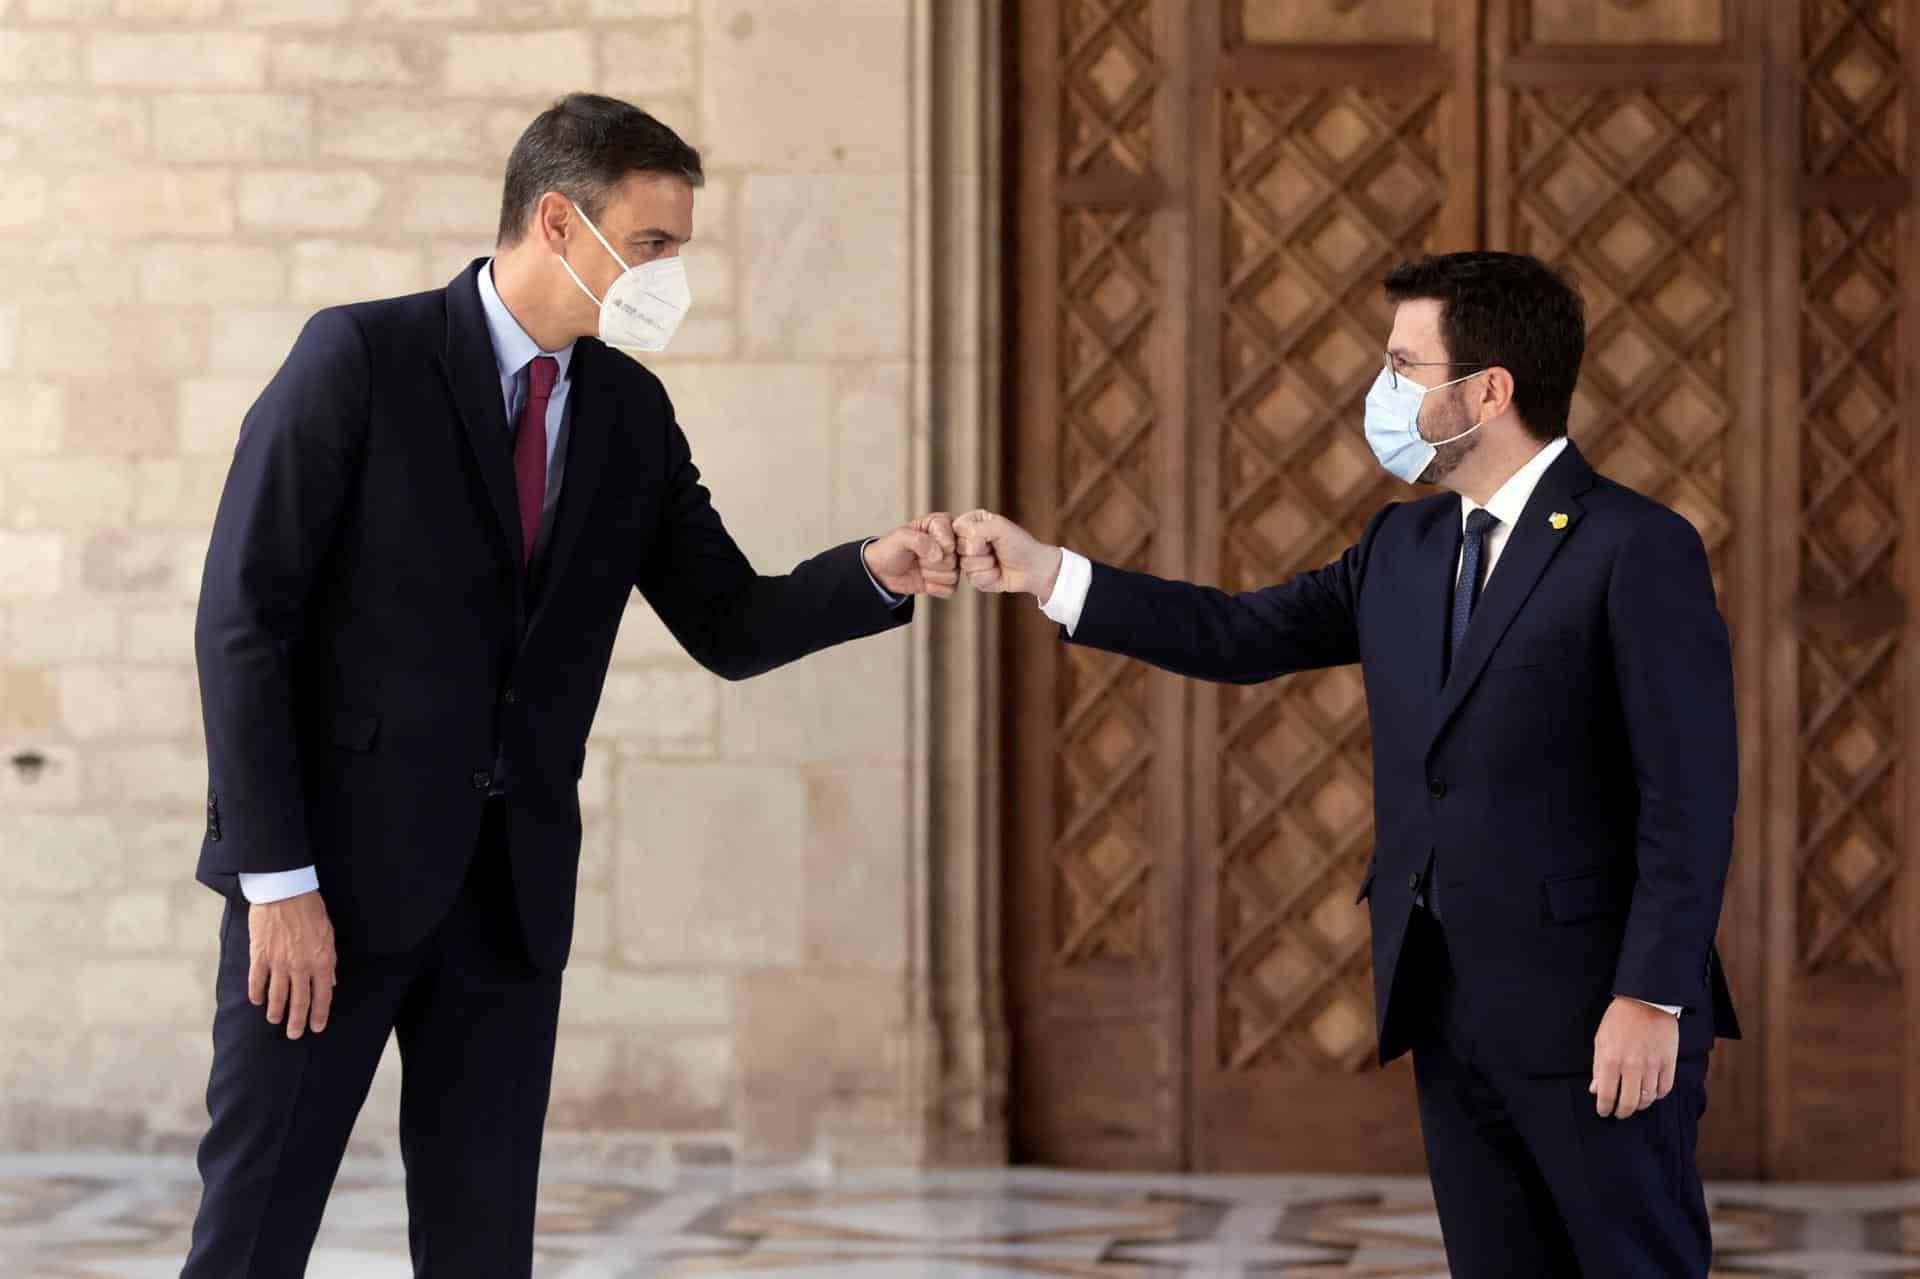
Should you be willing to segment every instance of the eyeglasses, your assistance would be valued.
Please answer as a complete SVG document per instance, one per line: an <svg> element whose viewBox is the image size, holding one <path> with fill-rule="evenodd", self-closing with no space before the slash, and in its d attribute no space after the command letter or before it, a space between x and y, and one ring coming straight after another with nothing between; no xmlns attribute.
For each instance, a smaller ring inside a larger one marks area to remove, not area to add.
<svg viewBox="0 0 1920 1279"><path fill-rule="evenodd" d="M1385 353L1383 357L1384 366L1392 389L1398 390L1398 382L1406 369L1425 367L1466 367L1483 369L1489 366L1472 362L1416 362L1400 360L1391 353Z"/></svg>

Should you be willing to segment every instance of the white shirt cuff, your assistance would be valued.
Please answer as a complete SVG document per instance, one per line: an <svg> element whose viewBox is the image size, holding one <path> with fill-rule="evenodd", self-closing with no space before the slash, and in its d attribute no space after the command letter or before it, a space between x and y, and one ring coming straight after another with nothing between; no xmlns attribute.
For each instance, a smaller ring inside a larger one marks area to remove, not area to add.
<svg viewBox="0 0 1920 1279"><path fill-rule="evenodd" d="M1682 1014L1683 1008L1679 1006L1672 1006L1636 999L1632 997L1626 997L1637 1003L1641 1003L1649 1007L1657 1009L1677 1018Z"/></svg>
<svg viewBox="0 0 1920 1279"><path fill-rule="evenodd" d="M289 871L266 873L240 873L238 877L243 896L251 904L269 904L319 890L316 867L308 866Z"/></svg>
<svg viewBox="0 0 1920 1279"><path fill-rule="evenodd" d="M1091 582L1091 562L1085 557L1071 550L1062 548L1062 560L1054 588L1049 598L1040 602L1040 609L1046 617L1065 628L1070 636L1077 629Z"/></svg>

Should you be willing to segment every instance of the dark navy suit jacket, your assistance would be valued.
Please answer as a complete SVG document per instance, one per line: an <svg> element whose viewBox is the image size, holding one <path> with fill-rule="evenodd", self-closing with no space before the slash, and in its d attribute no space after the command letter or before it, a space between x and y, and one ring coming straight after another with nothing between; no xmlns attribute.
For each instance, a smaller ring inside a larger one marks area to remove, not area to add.
<svg viewBox="0 0 1920 1279"><path fill-rule="evenodd" d="M1431 864L1471 1041L1501 1062L1534 1074L1589 1071L1595 1031L1615 994L1682 1007L1681 1055L1706 1053L1714 1036L1738 1038L1738 1024L1713 945L1732 845L1737 769L1730 647L1700 537L1679 514L1596 474L1571 446L1544 474L1485 587L1460 654L1445 665L1453 579L1461 542L1460 500L1452 494L1384 508L1341 560L1262 591L1236 595L1097 565L1073 641L1211 681L1252 683L1307 669L1361 663L1372 729L1376 845L1360 897L1371 900L1376 1008L1382 1062L1408 1050L1423 1011L1395 1002L1396 978L1415 894Z"/></svg>
<svg viewBox="0 0 1920 1279"><path fill-rule="evenodd" d="M536 966L560 967L570 946L581 829L576 786L622 613L636 586L692 657L725 679L748 678L828 646L906 623L912 604L890 611L865 571L858 542L829 550L780 577L757 575L716 514L661 383L639 364L589 338L578 341L571 369L569 455L549 544L530 579L524 568L507 425L473 263L445 289L319 312L244 420L206 561L195 634L211 779L199 879L237 898L237 874L314 866L342 948L389 954L416 944L447 912L462 886L499 760L505 773L507 835L522 929Z"/></svg>

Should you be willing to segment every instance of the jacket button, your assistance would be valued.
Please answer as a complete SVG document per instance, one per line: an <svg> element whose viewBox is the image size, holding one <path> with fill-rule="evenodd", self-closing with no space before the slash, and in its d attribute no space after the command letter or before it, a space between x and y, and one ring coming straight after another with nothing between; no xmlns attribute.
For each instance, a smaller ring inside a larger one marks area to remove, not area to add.
<svg viewBox="0 0 1920 1279"><path fill-rule="evenodd" d="M1434 778L1429 781L1429 794L1436 799L1443 798L1447 792L1447 787L1445 781L1439 778Z"/></svg>
<svg viewBox="0 0 1920 1279"><path fill-rule="evenodd" d="M514 689L509 685L505 690L503 694L503 701L508 704L513 704L516 700L516 695Z"/></svg>
<svg viewBox="0 0 1920 1279"><path fill-rule="evenodd" d="M1417 894L1419 890L1421 881L1419 873L1414 873L1409 875L1408 885L1409 891Z"/></svg>
<svg viewBox="0 0 1920 1279"><path fill-rule="evenodd" d="M477 791L486 791L490 789L492 782L490 774L484 771L476 771L472 776L472 784Z"/></svg>

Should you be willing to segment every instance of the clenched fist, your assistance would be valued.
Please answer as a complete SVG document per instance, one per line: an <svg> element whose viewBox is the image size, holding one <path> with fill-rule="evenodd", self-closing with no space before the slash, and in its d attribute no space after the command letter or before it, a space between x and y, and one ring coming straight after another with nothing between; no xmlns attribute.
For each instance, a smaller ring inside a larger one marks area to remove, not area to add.
<svg viewBox="0 0 1920 1279"><path fill-rule="evenodd" d="M1043 544L1018 525L999 515L981 509L960 516L954 523L960 557L960 567L976 590L991 593L1029 593L1044 604L1051 596L1064 558L1060 547Z"/></svg>
<svg viewBox="0 0 1920 1279"><path fill-rule="evenodd" d="M936 511L871 542L865 549L866 564L876 581L893 595L931 595L937 598L950 598L956 591L959 573L955 561L955 531L950 515Z"/></svg>

